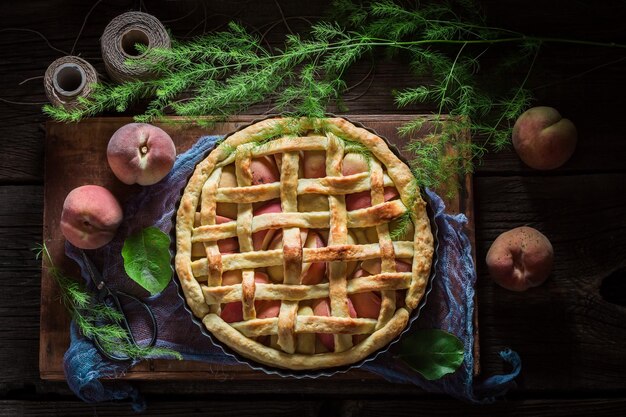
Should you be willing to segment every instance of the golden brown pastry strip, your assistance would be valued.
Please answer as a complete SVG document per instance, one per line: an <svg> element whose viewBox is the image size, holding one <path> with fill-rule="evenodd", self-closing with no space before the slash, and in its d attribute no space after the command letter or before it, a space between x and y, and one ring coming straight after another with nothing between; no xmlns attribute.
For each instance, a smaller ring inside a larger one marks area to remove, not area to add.
<svg viewBox="0 0 626 417"><path fill-rule="evenodd" d="M313 333L301 333L297 335L296 344L296 352L298 353L311 355L315 353L316 347L316 335ZM298 312L298 317L313 316L314 314L312 308L308 306L300 306Z"/></svg>
<svg viewBox="0 0 626 417"><path fill-rule="evenodd" d="M297 180L297 195L317 194L330 195L351 194L357 192L365 191L370 189L370 179L368 173L359 173L344 177L329 177L310 179L304 178ZM219 188L215 197L217 202L234 203L252 203L266 201L280 197L280 192L281 182L262 184L238 187L229 187ZM385 186L393 186L393 183L389 177L385 176Z"/></svg>
<svg viewBox="0 0 626 417"><path fill-rule="evenodd" d="M286 136L274 139L268 142L256 145L252 152L253 156L256 157L270 155L282 152L294 152L320 150L325 150L327 143L327 139L325 136L317 135L311 135L302 137L290 136Z"/></svg>
<svg viewBox="0 0 626 417"><path fill-rule="evenodd" d="M283 229L283 257L284 263L283 284L288 285L297 285L302 271L302 245L299 227L288 227ZM284 152L282 156L281 175L281 205L283 213L297 212L297 186L299 154L295 152ZM294 301L284 300L281 304L278 320L278 345L287 353L295 353L295 344L294 329L298 307L298 303Z"/></svg>
<svg viewBox="0 0 626 417"><path fill-rule="evenodd" d="M379 223L376 227L381 253L381 273L388 273L395 272L395 259L392 241L390 237L388 223ZM383 173L382 168L376 160L370 160L371 182L371 200L373 205L384 203L384 196ZM378 318L377 328L383 327L391 318L395 312L396 308L395 291L385 290L380 293L381 297L381 306Z"/></svg>
<svg viewBox="0 0 626 417"><path fill-rule="evenodd" d="M328 317L316 316L298 316L294 321L295 333L328 333L330 334L341 333L345 335L368 334L374 332L376 323L375 319L359 318L355 319L351 318ZM249 337L255 337L269 335L273 335L277 333L280 319L274 318L267 319L259 319L235 323L231 323L232 327Z"/></svg>
<svg viewBox="0 0 626 417"><path fill-rule="evenodd" d="M346 288L347 281L346 272L346 263L336 259L328 264L328 278L330 286L329 296L330 300L330 313L332 317L349 318L347 293ZM344 195L329 195L330 228L327 249L335 254L339 254L335 247L347 248L347 213ZM328 177L336 177L341 176L342 162L344 154L342 143L336 136L331 133L327 135L328 141L326 163L326 173ZM342 352L352 347L352 341L350 337L344 334L334 334L334 352Z"/></svg>
<svg viewBox="0 0 626 417"><path fill-rule="evenodd" d="M425 213L426 211L426 204L421 198L415 200L412 212L415 213L413 220L415 232L414 241L414 254L412 266L413 279L410 287L407 291L405 298L405 304L411 309L416 308L421 297L420 294L424 293L431 267L431 263L434 251L433 244L433 239L428 218ZM399 256L396 250L396 256Z"/></svg>
<svg viewBox="0 0 626 417"><path fill-rule="evenodd" d="M256 216L252 219L252 232L254 233L262 230L294 227L312 229L328 229L330 225L330 212L291 213L269 213ZM406 212L406 208L401 200L394 200L370 207L347 212L347 228L358 228L373 227L397 218ZM237 222L233 221L216 225L203 225L193 229L192 243L225 239L236 235Z"/></svg>
<svg viewBox="0 0 626 417"><path fill-rule="evenodd" d="M319 369L335 367L351 364L365 357L386 345L407 326L409 312L404 308L399 308L392 320L384 327L375 331L364 340L349 350L337 353L317 353L313 355L293 354L288 354L262 344L248 338L214 314L205 315L202 321L206 328L220 341L230 346L237 352L246 357L253 358L258 362L270 366L296 370Z"/></svg>
<svg viewBox="0 0 626 417"><path fill-rule="evenodd" d="M256 285L255 300L276 300L299 301L325 298L329 296L329 283L309 285L264 284L260 283ZM346 291L349 294L372 291L408 289L412 277L410 272L401 273L393 272L391 273L383 273L365 277L355 278L348 281ZM215 287L201 286L208 304L228 303L238 301L242 298L243 288L241 284L227 286Z"/></svg>
<svg viewBox="0 0 626 417"><path fill-rule="evenodd" d="M210 225L215 225L216 208L215 197L221 175L221 169L216 169L211 175L209 179L202 188L201 199L201 207L200 218L201 224ZM209 286L217 286L221 285L221 277L222 271L221 254L216 242L204 242L204 250L209 267L207 275L207 281ZM211 312L220 313L220 305L213 305L209 307Z"/></svg>
<svg viewBox="0 0 626 417"><path fill-rule="evenodd" d="M237 216L237 234L240 252L245 253L253 251L252 237L251 239L253 213L252 204L248 203L239 203L237 207L238 211ZM244 319L249 320L256 318L255 303L255 274L253 269L246 268L242 270L242 290L241 297L242 311ZM250 185L252 181L251 162L252 162L250 149L251 145L243 145L236 149L236 176L238 185L244 187Z"/></svg>
<svg viewBox="0 0 626 417"><path fill-rule="evenodd" d="M303 262L307 263L316 262L329 262L334 260L343 261L352 261L372 259L380 257L380 245L376 243L371 244L357 245L337 245L332 247L312 248L303 248ZM269 266L282 265L283 261L283 254L281 249L261 251L243 253L225 254L222 255L222 268L224 271L241 269L252 269L261 268ZM393 243L396 258L407 259L413 257L414 250L414 246L413 242L398 241ZM191 262L193 272L196 277L202 277L207 275L207 259L201 259Z"/></svg>

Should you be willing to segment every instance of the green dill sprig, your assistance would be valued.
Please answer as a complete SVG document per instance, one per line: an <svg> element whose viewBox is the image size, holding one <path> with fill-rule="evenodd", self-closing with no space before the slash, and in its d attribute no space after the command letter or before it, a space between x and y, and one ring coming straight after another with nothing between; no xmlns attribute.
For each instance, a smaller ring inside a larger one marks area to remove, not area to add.
<svg viewBox="0 0 626 417"><path fill-rule="evenodd" d="M61 301L83 335L92 340L97 339L102 347L107 352L114 352L135 360L157 357L166 357L182 359L181 354L171 349L156 347L146 347L138 346L129 342L127 332L120 324L123 318L121 313L115 309L95 301L93 294L87 291L85 287L66 275L53 263L50 253L45 245L40 245L34 250L37 259L42 259L43 267L47 269L49 274L59 286Z"/></svg>
<svg viewBox="0 0 626 417"><path fill-rule="evenodd" d="M414 206L417 200L417 196L420 194L419 182L417 177L410 182L408 189L408 200L404 202L407 209L403 214L389 223L389 230L391 241L407 240L412 241L414 237L406 235L412 230L414 223Z"/></svg>
<svg viewBox="0 0 626 417"><path fill-rule="evenodd" d="M413 173L419 184L425 187L438 188L447 192L450 197L455 194L456 185L460 175L472 172L473 168L472 159L481 156L485 151L484 145L467 140L467 133L471 129L470 122L466 119L446 117L436 117L430 120L426 119L420 119L400 128L400 135L413 134L414 131L420 132L418 139L413 139L408 142L406 149L413 157L409 162Z"/></svg>
<svg viewBox="0 0 626 417"><path fill-rule="evenodd" d="M398 108L422 103L433 107L435 125L424 139L411 139L409 147L417 162L414 169L421 184L433 186L445 184L473 170L473 161L489 150L500 150L509 145L513 121L528 107L532 99L526 83L542 44L546 42L624 48L621 44L531 36L503 28L490 27L471 0L457 0L453 2L419 2L414 6L388 0L363 1L335 0L332 7L332 21L315 23L306 35L287 35L283 48L272 51L262 46L262 40L235 23L229 24L228 30L208 34L188 42L173 41L171 49L137 47L145 59L128 61L126 65L139 65L157 76L152 80L127 82L119 85L96 84L89 98L79 98L77 107L66 109L45 105L43 110L55 120L71 122L106 111L125 111L131 103L142 98L151 98L145 113L135 116L136 121L148 122L173 112L189 121L206 124L246 110L254 104L272 101L278 110L289 116L319 118L325 115L327 105L335 100L341 108L341 97L346 89L344 73L354 63L374 50L407 55L411 69L417 78L431 81L395 92L395 100ZM503 70L512 66L528 68L527 77L510 90L498 92L480 72L480 58L497 45L505 45L508 51L500 59ZM423 127L419 118L400 127L400 134L412 136ZM473 136L473 143L462 140L459 133ZM456 150L447 153L451 146Z"/></svg>
<svg viewBox="0 0 626 417"><path fill-rule="evenodd" d="M412 167L417 180L424 186L443 188L452 194L459 178L473 170L473 161L480 158L489 149L500 150L509 144L513 121L529 106L531 94L525 87L526 78L516 89L501 95L482 86L478 77L479 59L490 46L501 41L521 44L524 59L537 55L540 41L525 39L523 34L503 29L488 27L474 5L468 1L455 2L455 6L447 3L427 3L413 9L388 1L371 2L367 16L352 6L350 0L340 0L335 3L339 10L348 15L347 20L358 22L353 29L370 33L372 37L383 36L401 44L408 54L412 71L419 78L428 77L431 81L425 85L420 85L395 92L395 101L399 108L415 104L426 104L434 106L436 110L425 131L425 119L418 118L399 127L400 135L410 137L407 149L412 155ZM406 39L420 39L427 42L407 42ZM474 141L467 141L468 136L475 137Z"/></svg>
<svg viewBox="0 0 626 417"><path fill-rule="evenodd" d="M411 215L409 209L399 217L392 222L389 226L389 232L391 241L408 240L413 240L410 238L406 239L407 232L413 225Z"/></svg>
<svg viewBox="0 0 626 417"><path fill-rule="evenodd" d="M343 135L339 134L334 134L342 143L344 150L344 154L353 153L361 155L368 164L368 167L373 157L371 150L361 143L348 138Z"/></svg>

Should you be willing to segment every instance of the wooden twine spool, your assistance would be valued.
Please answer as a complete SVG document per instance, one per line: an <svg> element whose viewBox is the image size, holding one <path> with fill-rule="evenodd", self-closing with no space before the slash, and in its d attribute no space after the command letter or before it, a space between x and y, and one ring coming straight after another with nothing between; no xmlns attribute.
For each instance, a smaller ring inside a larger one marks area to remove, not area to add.
<svg viewBox="0 0 626 417"><path fill-rule="evenodd" d="M58 59L51 63L47 69L44 76L44 86L47 97L53 105L63 107L67 109L73 108L79 105L78 97L88 97L92 91L93 85L98 82L98 78L97 73L93 66L83 59L76 56L66 56Z"/></svg>
<svg viewBox="0 0 626 417"><path fill-rule="evenodd" d="M145 54L141 54L135 47L138 43L149 48L169 48L171 44L169 36L165 28L158 19L151 15L141 12L128 12L114 18L106 27L101 38L101 50L106 70L112 80L120 83L132 80L145 80L151 78L155 75L140 65L126 65L125 61L132 60L140 64Z"/></svg>

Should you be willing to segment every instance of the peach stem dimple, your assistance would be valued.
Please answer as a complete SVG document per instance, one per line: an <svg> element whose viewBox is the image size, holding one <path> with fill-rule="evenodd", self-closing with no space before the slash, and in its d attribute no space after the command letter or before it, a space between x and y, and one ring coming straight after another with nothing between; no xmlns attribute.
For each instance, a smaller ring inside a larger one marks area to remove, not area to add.
<svg viewBox="0 0 626 417"><path fill-rule="evenodd" d="M148 147L145 145L140 148L140 150L142 155L146 155L148 152Z"/></svg>

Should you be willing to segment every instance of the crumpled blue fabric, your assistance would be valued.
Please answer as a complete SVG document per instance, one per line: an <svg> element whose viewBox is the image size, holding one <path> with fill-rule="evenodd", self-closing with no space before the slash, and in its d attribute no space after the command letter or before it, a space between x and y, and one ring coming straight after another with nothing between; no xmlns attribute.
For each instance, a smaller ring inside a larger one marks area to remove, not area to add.
<svg viewBox="0 0 626 417"><path fill-rule="evenodd" d="M365 363L362 368L379 375L392 382L414 384L430 392L443 393L473 403L489 402L512 387L521 367L520 356L509 350L501 352L502 359L510 364L512 369L508 374L493 376L480 382L474 380L473 333L474 289L476 278L469 239L463 230L468 220L463 214L451 215L444 212L444 203L436 193L426 189L439 230L438 264L432 290L420 315L408 332L421 328L433 328L445 330L458 336L465 344L464 362L457 371L435 381L428 381L394 356L399 344L393 346L374 360ZM114 240L103 248L89 252L89 256L100 266L104 280L110 288L123 291L142 298L153 309L158 325L158 336L156 346L174 349L182 354L185 360L194 360L227 365L240 363L212 343L192 320L179 295L177 286L173 281L159 294L151 296L128 278L124 271L121 251L125 237L149 226L155 226L167 233L171 232L176 205L183 189L196 164L203 159L220 137L204 136L188 151L178 156L172 171L163 181L145 188L125 204L123 222ZM122 376L135 362L113 362L102 356L91 341L80 334L72 323L71 344L64 357L64 369L68 385L77 396L88 402L130 399L135 410L139 411L145 408L145 403L136 389L128 382L108 379ZM140 344L150 339L151 333L144 314L131 314L133 333ZM83 279L90 285L90 281L77 249L67 242L66 254L80 265Z"/></svg>

